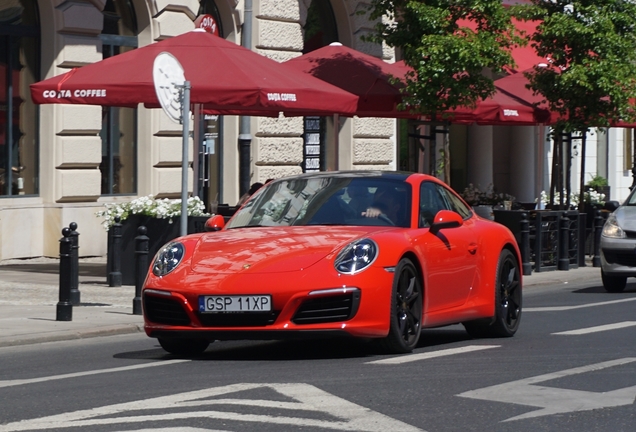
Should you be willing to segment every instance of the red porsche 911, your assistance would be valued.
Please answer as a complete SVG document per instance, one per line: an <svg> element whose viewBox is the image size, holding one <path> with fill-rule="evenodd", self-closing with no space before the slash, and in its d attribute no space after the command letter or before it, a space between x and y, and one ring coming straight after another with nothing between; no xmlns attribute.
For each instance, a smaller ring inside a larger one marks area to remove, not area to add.
<svg viewBox="0 0 636 432"><path fill-rule="evenodd" d="M260 188L225 225L222 215L213 216L206 224L215 231L188 235L167 243L155 256L142 290L145 331L170 353L192 355L201 353L215 340L302 338L335 335L378 339L388 352L405 353L414 350L423 328L462 323L472 337L512 337L519 327L522 304L522 281L519 250L513 234L501 224L480 218L454 191L434 177L415 173L372 171L311 173L275 180Z"/></svg>

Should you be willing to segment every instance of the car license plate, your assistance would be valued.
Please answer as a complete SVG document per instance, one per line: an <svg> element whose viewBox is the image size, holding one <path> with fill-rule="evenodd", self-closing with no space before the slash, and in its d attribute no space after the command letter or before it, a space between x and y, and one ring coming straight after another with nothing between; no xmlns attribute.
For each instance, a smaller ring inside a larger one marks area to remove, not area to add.
<svg viewBox="0 0 636 432"><path fill-rule="evenodd" d="M246 295L242 296L199 296L199 312L269 312L272 308L270 295Z"/></svg>

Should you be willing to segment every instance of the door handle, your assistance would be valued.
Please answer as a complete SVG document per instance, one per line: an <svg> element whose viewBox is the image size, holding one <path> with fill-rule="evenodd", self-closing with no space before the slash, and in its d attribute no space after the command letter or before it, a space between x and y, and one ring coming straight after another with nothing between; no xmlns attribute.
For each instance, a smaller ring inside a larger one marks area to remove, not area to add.
<svg viewBox="0 0 636 432"><path fill-rule="evenodd" d="M472 255L474 255L476 253L477 249L477 244L473 243L468 246L468 252Z"/></svg>

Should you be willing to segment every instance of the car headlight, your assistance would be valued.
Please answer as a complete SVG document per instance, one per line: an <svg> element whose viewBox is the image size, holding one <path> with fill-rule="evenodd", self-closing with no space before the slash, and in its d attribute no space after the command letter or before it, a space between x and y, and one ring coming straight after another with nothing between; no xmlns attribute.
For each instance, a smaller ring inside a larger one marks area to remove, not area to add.
<svg viewBox="0 0 636 432"><path fill-rule="evenodd" d="M336 257L334 265L336 270L341 273L350 274L354 274L363 270L373 263L377 256L379 250L377 245L372 239L362 239L351 243L344 248Z"/></svg>
<svg viewBox="0 0 636 432"><path fill-rule="evenodd" d="M620 227L614 214L610 214L603 227L602 231L602 235L606 237L615 238L626 238L626 235L623 229Z"/></svg>
<svg viewBox="0 0 636 432"><path fill-rule="evenodd" d="M183 258L185 250L183 244L176 242L170 242L163 247L156 255L152 267L152 271L155 276L165 276L176 268Z"/></svg>

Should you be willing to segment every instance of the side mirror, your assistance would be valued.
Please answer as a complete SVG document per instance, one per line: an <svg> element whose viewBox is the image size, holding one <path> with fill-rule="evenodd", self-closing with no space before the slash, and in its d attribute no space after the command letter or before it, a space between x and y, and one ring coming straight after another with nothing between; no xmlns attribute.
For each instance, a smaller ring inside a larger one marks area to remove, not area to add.
<svg viewBox="0 0 636 432"><path fill-rule="evenodd" d="M223 216L218 214L207 219L204 226L204 230L207 232L213 232L218 231L223 229L225 225L225 220Z"/></svg>
<svg viewBox="0 0 636 432"><path fill-rule="evenodd" d="M611 200L613 201L607 201L604 205L604 209L612 212L616 210L620 205L621 204L617 201Z"/></svg>
<svg viewBox="0 0 636 432"><path fill-rule="evenodd" d="M432 233L436 233L442 229L455 228L462 226L464 221L461 216L457 213L453 211L447 210L440 210L435 216L432 224L431 225L430 230Z"/></svg>

